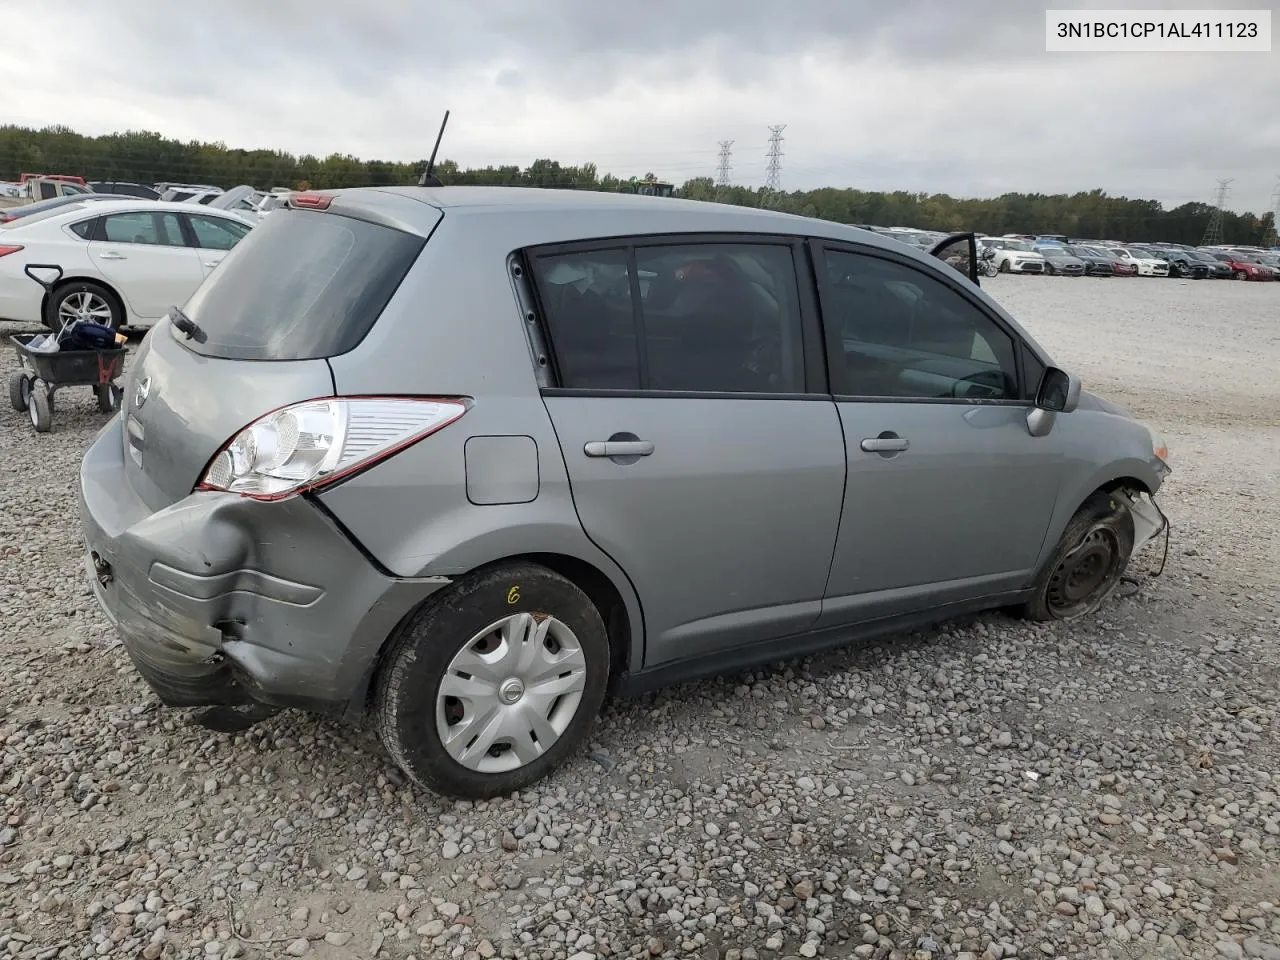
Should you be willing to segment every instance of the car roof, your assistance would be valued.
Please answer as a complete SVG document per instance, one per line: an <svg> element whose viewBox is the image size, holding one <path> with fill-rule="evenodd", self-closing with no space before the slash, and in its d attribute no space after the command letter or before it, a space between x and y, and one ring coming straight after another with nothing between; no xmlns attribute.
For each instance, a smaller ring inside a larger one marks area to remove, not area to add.
<svg viewBox="0 0 1280 960"><path fill-rule="evenodd" d="M237 216L238 211L217 208L211 209L205 206L175 201L161 201L122 195L102 195L103 199L95 200L94 209L100 211L109 207L119 212L123 207L126 211L147 211L199 213L205 213L217 216L229 216L247 223L249 218ZM67 214L74 214L80 211L70 210Z"/></svg>
<svg viewBox="0 0 1280 960"><path fill-rule="evenodd" d="M905 245L895 237L840 223L771 210L703 201L586 190L549 189L525 187L452 186L440 187L390 186L341 189L321 192L334 198L334 213L345 207L381 207L378 196L418 201L452 216L485 216L501 213L519 217L562 214L591 217L592 231L582 239L634 233L729 232L776 233L846 240L900 253ZM412 219L404 204L397 204L396 218ZM919 257L937 262L923 251ZM435 218L424 216L425 223L433 223Z"/></svg>

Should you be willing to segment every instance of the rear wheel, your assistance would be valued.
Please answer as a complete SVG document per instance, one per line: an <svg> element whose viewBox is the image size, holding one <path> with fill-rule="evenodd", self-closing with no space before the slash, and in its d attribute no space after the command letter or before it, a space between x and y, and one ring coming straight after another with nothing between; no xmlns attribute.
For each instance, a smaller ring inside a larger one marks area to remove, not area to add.
<svg viewBox="0 0 1280 960"><path fill-rule="evenodd" d="M1236 270L1233 275L1236 280L1244 281L1248 279L1248 275L1246 271L1242 270Z"/></svg>
<svg viewBox="0 0 1280 960"><path fill-rule="evenodd" d="M1035 582L1033 598L1023 607L1023 614L1031 619L1043 621L1075 619L1095 612L1117 587L1133 551L1134 529L1132 516L1123 501L1104 492L1094 494L1080 508L1067 526L1057 546Z"/></svg>
<svg viewBox="0 0 1280 960"><path fill-rule="evenodd" d="M537 782L578 750L586 742L604 699L610 671L610 645L601 615L586 595L570 581L537 564L503 564L464 578L423 606L393 643L380 669L375 691L377 725L391 758L418 784L440 794L476 800L506 794Z"/></svg>
<svg viewBox="0 0 1280 960"><path fill-rule="evenodd" d="M31 389L32 376L24 371L16 371L10 374L8 383L9 387L9 396L12 408L18 412L25 412L28 408Z"/></svg>
<svg viewBox="0 0 1280 960"><path fill-rule="evenodd" d="M45 325L58 333L68 324L80 319L118 330L123 322L123 310L114 294L103 286L92 281L75 280L58 287L50 297L46 307Z"/></svg>

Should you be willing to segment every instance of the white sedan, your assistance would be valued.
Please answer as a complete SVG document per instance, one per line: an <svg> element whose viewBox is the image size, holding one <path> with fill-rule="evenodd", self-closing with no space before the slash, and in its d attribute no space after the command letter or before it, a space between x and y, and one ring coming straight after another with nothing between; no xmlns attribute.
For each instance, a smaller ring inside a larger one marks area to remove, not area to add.
<svg viewBox="0 0 1280 960"><path fill-rule="evenodd" d="M71 204L0 225L0 318L57 327L78 318L114 327L150 327L175 306L182 306L229 251L250 231L259 218L229 210L194 209L188 204L124 198ZM54 264L62 269L62 276L49 294L23 271L28 264L42 280L55 281L57 271L36 269L35 264Z"/></svg>
<svg viewBox="0 0 1280 960"><path fill-rule="evenodd" d="M1120 247L1113 248L1108 251L1136 268L1138 276L1156 276L1167 277L1169 273L1169 266L1168 262L1154 257L1141 250Z"/></svg>

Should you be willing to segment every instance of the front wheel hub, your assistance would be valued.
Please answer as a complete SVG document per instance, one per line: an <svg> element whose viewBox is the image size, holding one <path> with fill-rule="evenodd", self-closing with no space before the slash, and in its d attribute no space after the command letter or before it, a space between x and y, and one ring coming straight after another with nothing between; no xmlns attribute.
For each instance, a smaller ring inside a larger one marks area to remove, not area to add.
<svg viewBox="0 0 1280 960"><path fill-rule="evenodd" d="M1092 605L1113 583L1120 560L1120 545L1113 531L1104 526L1098 526L1089 532L1076 547L1061 560L1050 579L1047 599L1051 610L1060 617L1070 616Z"/></svg>

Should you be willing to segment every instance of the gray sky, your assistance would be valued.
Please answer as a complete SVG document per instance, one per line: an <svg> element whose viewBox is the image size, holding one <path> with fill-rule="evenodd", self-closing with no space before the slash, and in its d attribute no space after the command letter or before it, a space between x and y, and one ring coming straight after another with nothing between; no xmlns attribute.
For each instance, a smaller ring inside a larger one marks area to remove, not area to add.
<svg viewBox="0 0 1280 960"><path fill-rule="evenodd" d="M164 0L0 0L0 15L61 23L49 42L7 43L0 63L1 121L33 125L61 123L88 134L147 128L173 137L318 154L348 152L365 159L412 160L428 155L443 109L453 110L441 155L465 165L528 163L538 157L596 164L623 177L651 171L676 182L716 172L718 140L734 139L731 179L752 186L764 183L769 124L786 123L782 187L848 186L986 196L1009 190L1055 192L1100 187L1113 194L1160 199L1168 205L1211 200L1217 177L1234 177L1228 207L1264 212L1280 174L1280 53L1174 54L1051 54L1045 52L1045 8L1267 8L1274 0L1094 3L1030 0L652 0L640 4L591 0L483 0L449 4L404 0L211 0L191 14Z"/></svg>

